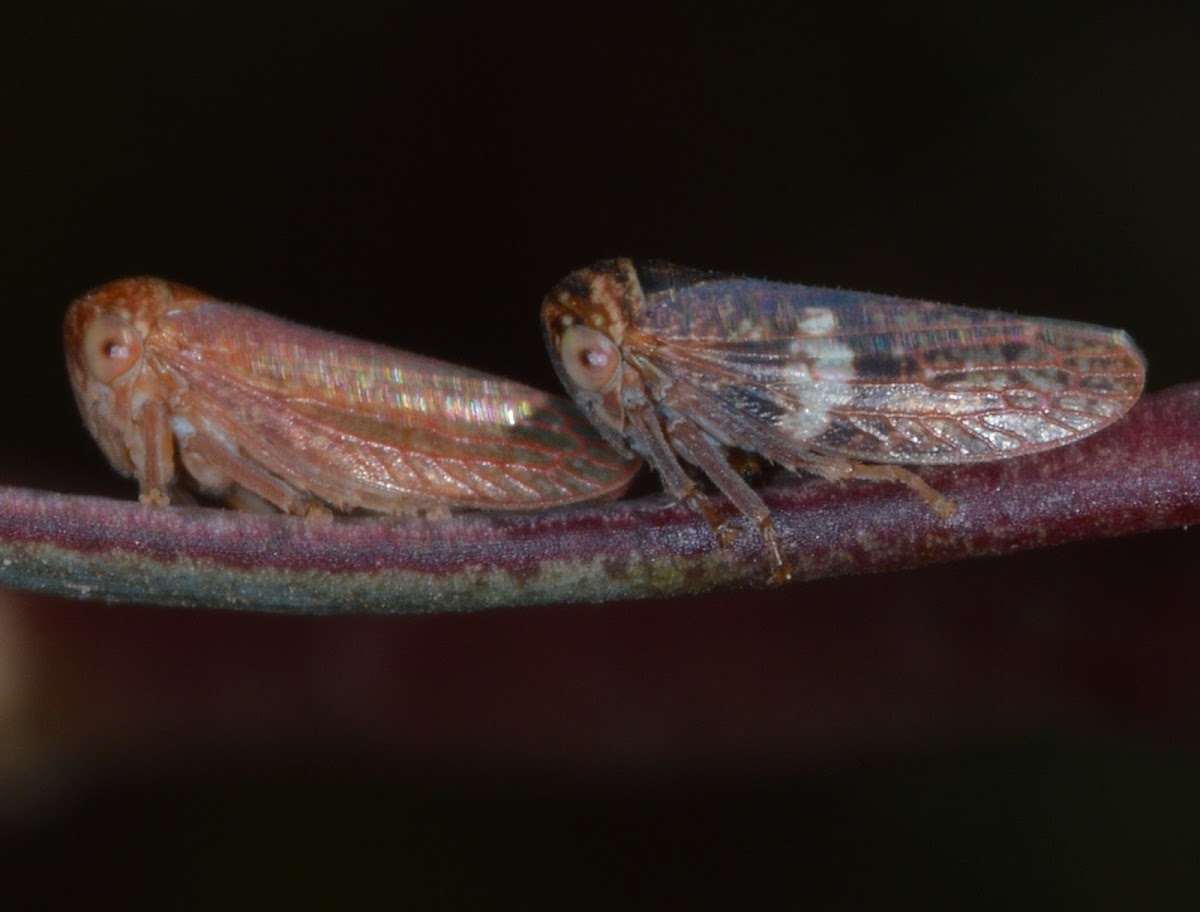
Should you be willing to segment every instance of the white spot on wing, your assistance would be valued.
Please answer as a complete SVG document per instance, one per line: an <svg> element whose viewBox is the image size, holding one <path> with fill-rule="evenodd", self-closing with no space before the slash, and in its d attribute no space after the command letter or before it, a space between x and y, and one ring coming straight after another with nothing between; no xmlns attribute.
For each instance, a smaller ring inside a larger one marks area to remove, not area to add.
<svg viewBox="0 0 1200 912"><path fill-rule="evenodd" d="M829 335L836 327L836 319L832 311L827 308L804 308L799 311L797 325L797 331L801 334L813 336L818 335Z"/></svg>
<svg viewBox="0 0 1200 912"><path fill-rule="evenodd" d="M854 386L850 381L853 377L853 352L849 348L826 337L812 340L796 339L789 346L794 361L783 373L782 381L789 398L800 406L779 421L779 429L801 444L815 439L830 426L830 411L846 407L853 401L855 393ZM824 313L832 320L832 313L823 309L810 309L810 313Z"/></svg>

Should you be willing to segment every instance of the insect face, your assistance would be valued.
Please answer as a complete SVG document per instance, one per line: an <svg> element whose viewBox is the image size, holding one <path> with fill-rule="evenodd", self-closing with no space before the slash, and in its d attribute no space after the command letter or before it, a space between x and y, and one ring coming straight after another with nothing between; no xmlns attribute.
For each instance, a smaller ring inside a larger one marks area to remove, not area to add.
<svg viewBox="0 0 1200 912"><path fill-rule="evenodd" d="M155 381L144 372L147 337L163 312L170 308L176 286L153 279L133 279L107 286L107 293L86 295L74 303L65 318L64 333L68 371L75 397L87 426L112 464L125 475L138 475L142 470L145 454L142 436L132 432L141 418L141 408L148 392L153 396Z"/></svg>
<svg viewBox="0 0 1200 912"><path fill-rule="evenodd" d="M622 451L626 450L625 431L626 421L624 399L627 368L623 361L619 343L623 336L626 317L622 304L626 292L626 277L619 273L612 274L599 270L588 274L586 281L571 281L583 276L577 274L560 284L544 301L542 313L543 325L553 364L562 382L604 436Z"/></svg>

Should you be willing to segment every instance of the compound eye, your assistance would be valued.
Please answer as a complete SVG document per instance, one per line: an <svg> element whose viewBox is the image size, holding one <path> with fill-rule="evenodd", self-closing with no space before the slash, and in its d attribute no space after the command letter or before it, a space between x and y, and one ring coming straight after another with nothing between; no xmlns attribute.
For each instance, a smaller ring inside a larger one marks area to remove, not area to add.
<svg viewBox="0 0 1200 912"><path fill-rule="evenodd" d="M620 354L615 344L601 332L586 326L576 324L567 328L561 336L559 350L565 371L570 380L584 390L597 393L610 384L616 374L620 361Z"/></svg>
<svg viewBox="0 0 1200 912"><path fill-rule="evenodd" d="M108 384L121 377L137 364L142 354L142 341L135 328L122 319L109 315L97 315L87 329L84 340L84 358L87 370L100 383Z"/></svg>

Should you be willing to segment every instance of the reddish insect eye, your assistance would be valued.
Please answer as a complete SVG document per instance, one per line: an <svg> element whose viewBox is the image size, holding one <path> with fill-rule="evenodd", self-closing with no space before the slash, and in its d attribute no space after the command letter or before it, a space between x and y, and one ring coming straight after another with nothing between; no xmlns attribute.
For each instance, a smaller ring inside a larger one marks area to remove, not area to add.
<svg viewBox="0 0 1200 912"><path fill-rule="evenodd" d="M101 314L96 317L86 331L84 342L84 353L87 370L97 380L105 384L110 383L128 372L140 359L142 347L140 336L131 325L117 317Z"/></svg>
<svg viewBox="0 0 1200 912"><path fill-rule="evenodd" d="M598 392L610 384L616 374L620 361L620 355L615 344L603 334L589 327L577 324L569 327L562 334L559 349L566 373L572 382L587 391Z"/></svg>

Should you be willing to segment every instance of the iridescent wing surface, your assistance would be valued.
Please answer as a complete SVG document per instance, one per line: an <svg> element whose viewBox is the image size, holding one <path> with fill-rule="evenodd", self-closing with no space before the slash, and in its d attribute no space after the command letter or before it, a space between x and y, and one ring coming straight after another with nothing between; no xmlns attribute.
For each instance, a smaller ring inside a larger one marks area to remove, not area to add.
<svg viewBox="0 0 1200 912"><path fill-rule="evenodd" d="M183 379L191 406L186 411L204 425L203 431L235 441L248 456L269 467L290 483L340 507L386 509L390 503L428 502L478 508L526 508L615 496L627 486L637 466L610 449L568 401L479 372L302 327L254 311L213 302L174 311L159 322L164 343L153 348L164 368Z"/></svg>

